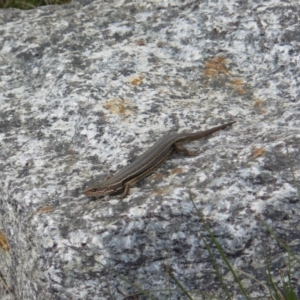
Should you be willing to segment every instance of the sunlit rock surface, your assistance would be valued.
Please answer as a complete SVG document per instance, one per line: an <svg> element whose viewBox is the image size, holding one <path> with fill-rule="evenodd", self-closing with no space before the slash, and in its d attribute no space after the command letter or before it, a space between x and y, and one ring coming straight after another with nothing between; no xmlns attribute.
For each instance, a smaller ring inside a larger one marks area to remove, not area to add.
<svg viewBox="0 0 300 300"><path fill-rule="evenodd" d="M281 278L285 278L288 267L287 252L268 231L266 224L293 253L299 254L299 217L300 137L299 83L300 65L299 5L297 1L169 1L82 1L74 2L69 5L44 7L29 11L0 10L0 208L1 214L0 253L0 299L124 299L130 295L137 299L188 299L186 295L175 282L174 277L193 299L225 299L226 295L213 264L217 265L232 299L243 299L242 292L211 240L203 221L215 236L251 299L258 297L266 299L269 294L267 274L268 264L274 281L284 295ZM92 181L100 181L129 163L167 132L203 130L236 119L236 124L203 140L187 144L188 148L200 154L191 158L176 154L149 177L136 184L122 202L117 195L94 200L80 193ZM292 283L299 298L299 262L292 260ZM213 263L207 247L215 258Z"/></svg>

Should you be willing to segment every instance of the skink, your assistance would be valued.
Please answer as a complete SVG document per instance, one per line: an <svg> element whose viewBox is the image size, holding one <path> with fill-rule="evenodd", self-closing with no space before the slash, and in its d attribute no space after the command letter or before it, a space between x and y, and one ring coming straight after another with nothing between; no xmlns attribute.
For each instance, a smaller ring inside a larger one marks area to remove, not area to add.
<svg viewBox="0 0 300 300"><path fill-rule="evenodd" d="M87 188L82 192L87 196L98 196L106 194L123 193L121 197L123 198L127 196L131 187L140 180L148 175L161 165L174 151L182 152L188 155L194 155L185 148L180 145L181 143L188 142L200 139L212 134L213 133L237 122L235 121L209 129L205 131L192 133L176 133L164 136L140 156L130 164L121 169L116 175L96 185Z"/></svg>

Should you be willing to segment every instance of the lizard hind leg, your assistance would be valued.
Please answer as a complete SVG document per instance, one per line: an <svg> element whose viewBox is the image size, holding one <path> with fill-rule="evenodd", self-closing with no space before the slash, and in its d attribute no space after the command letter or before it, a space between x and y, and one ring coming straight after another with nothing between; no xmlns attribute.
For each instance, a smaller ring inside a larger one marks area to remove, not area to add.
<svg viewBox="0 0 300 300"><path fill-rule="evenodd" d="M186 148L178 144L174 144L176 145L174 147L176 152L180 152L183 153L188 156L196 156L200 154L197 152L190 151Z"/></svg>
<svg viewBox="0 0 300 300"><path fill-rule="evenodd" d="M128 194L131 187L130 184L129 185L128 183L124 185L124 190L121 196L121 199L124 199Z"/></svg>

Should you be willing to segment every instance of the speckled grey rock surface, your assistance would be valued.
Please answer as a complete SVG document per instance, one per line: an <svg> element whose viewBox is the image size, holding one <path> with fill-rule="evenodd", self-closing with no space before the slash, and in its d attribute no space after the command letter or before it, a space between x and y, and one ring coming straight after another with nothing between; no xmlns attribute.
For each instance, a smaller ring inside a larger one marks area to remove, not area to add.
<svg viewBox="0 0 300 300"><path fill-rule="evenodd" d="M274 281L281 287L280 276L287 271L287 254L259 221L258 216L299 256L300 203L295 182L299 184L300 168L300 106L299 97L300 51L299 4L294 1L233 1L165 1L85 1L85 5L75 2L69 5L44 7L30 11L0 10L0 198L1 224L0 245L1 299L122 299L130 294L144 300L137 288L148 291L156 299L186 299L163 266L169 266L175 276L194 299L224 299L224 292L218 279L204 242L213 245L194 207L192 199L223 248L250 296L264 299L268 296L265 256L270 255ZM97 200L86 198L80 193L89 181L100 179L124 166L164 134L173 131L207 129L231 120L237 120L237 124L204 140L192 143L186 146L200 154L194 158L176 154L152 175L132 188L128 197L121 202L116 195ZM215 249L211 247L233 299L243 299L241 291ZM293 283L299 296L299 264L293 262Z"/></svg>

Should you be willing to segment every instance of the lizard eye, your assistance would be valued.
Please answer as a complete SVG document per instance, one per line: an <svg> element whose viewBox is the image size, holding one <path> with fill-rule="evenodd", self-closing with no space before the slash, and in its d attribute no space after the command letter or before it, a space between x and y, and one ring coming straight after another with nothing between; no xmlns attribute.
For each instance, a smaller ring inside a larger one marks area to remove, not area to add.
<svg viewBox="0 0 300 300"><path fill-rule="evenodd" d="M99 189L97 187L95 188L87 188L87 189L83 191L83 195L84 194L88 196L94 196L98 194Z"/></svg>

